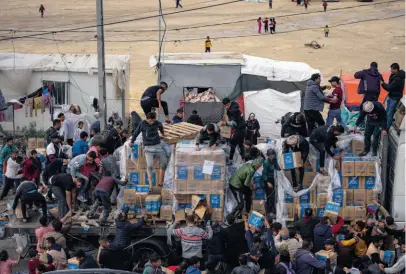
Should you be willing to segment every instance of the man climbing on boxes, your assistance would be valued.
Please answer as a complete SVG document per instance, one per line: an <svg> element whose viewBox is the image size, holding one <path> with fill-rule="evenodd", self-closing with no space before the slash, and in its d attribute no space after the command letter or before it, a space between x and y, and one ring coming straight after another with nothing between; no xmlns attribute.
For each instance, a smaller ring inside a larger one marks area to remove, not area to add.
<svg viewBox="0 0 406 274"><path fill-rule="evenodd" d="M164 136L164 129L162 123L156 120L156 114L152 112L147 114L146 120L142 121L134 132L132 138L130 145L132 147L139 134L143 133L142 134L142 142L144 149L145 156L147 165L147 172L150 189L152 191L152 185L153 161L154 157L159 157L160 161L160 172L158 181L158 185L162 187L165 172L167 165L167 156L166 152L163 147L158 131Z"/></svg>
<svg viewBox="0 0 406 274"><path fill-rule="evenodd" d="M292 135L299 135L304 137L308 137L307 130L307 126L305 116L302 112L297 112L293 113L289 112L282 117L281 122L282 126L281 133L281 137L288 137Z"/></svg>
<svg viewBox="0 0 406 274"><path fill-rule="evenodd" d="M336 142L338 141L337 136L341 135L345 131L343 126L339 125L334 126L332 125L325 125L319 127L313 131L310 137L310 142L317 150L320 154L320 167L319 171L323 176L328 176L328 174L324 167L325 161L325 153L327 152L328 155L337 160L341 159L341 155L336 155L331 151L331 147L336 148Z"/></svg>
<svg viewBox="0 0 406 274"><path fill-rule="evenodd" d="M196 151L200 151L199 143L200 144L201 144L205 141L209 141L209 145L207 146L213 150L215 150L218 145L219 147L221 140L220 130L219 128L216 124L212 123L211 123L203 127L200 131L200 133L196 139Z"/></svg>
<svg viewBox="0 0 406 274"><path fill-rule="evenodd" d="M236 206L230 214L226 218L229 225L233 224L236 218L241 215L244 208L244 202L245 204L245 208L247 213L251 211L252 197L252 178L255 172L262 166L263 162L263 158L257 158L250 163L246 163L239 168L231 177L229 183L230 189L237 202Z"/></svg>
<svg viewBox="0 0 406 274"><path fill-rule="evenodd" d="M231 126L233 130L232 136L230 140L230 145L231 147L228 164L231 164L233 160L236 147L238 146L240 150L240 154L242 155L244 148L243 143L244 145L244 141L246 134L246 123L240 110L239 105L235 102L231 102L230 98L224 98L222 102L225 107L226 111L226 121L221 121L219 126Z"/></svg>
<svg viewBox="0 0 406 274"><path fill-rule="evenodd" d="M358 156L362 157L365 156L370 152L371 146L371 138L373 135L372 152L372 156L377 156L378 147L379 143L379 138L380 134L387 135L387 114L385 109L380 102L367 101L362 105L362 109L358 118L356 122L356 126L354 128L354 133L357 133L357 128L364 120L367 116L365 130L364 147L364 151Z"/></svg>
<svg viewBox="0 0 406 274"><path fill-rule="evenodd" d="M308 142L303 136L299 135L292 135L287 138L283 143L283 153L294 152L299 152L301 153L301 157L303 164L306 162L309 152L309 144ZM296 169L291 169L291 174L293 186L296 191L300 190L302 187L303 180L304 176L304 168L303 166L298 168L300 177L299 176L299 181L297 181L296 173Z"/></svg>

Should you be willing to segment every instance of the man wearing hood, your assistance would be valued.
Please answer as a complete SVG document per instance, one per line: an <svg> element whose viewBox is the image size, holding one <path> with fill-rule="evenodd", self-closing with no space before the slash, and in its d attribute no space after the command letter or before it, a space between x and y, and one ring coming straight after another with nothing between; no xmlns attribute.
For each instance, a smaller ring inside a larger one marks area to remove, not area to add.
<svg viewBox="0 0 406 274"><path fill-rule="evenodd" d="M302 248L298 249L295 256L296 273L299 274L312 274L313 270L315 269L322 270L329 266L329 259L325 262L320 261L316 259L314 255L311 251L313 249L313 245L311 241L307 240L303 240Z"/></svg>
<svg viewBox="0 0 406 274"><path fill-rule="evenodd" d="M250 163L246 163L241 166L231 177L229 181L229 186L231 191L237 202L237 206L233 210L227 217L227 222L231 225L234 221L241 213L244 208L244 201L247 214L251 211L252 197L252 178L255 172L262 166L263 162L263 158L257 158Z"/></svg>
<svg viewBox="0 0 406 274"><path fill-rule="evenodd" d="M205 142L203 141L209 141L209 145L207 146L213 150L215 150L218 145L219 147L221 140L220 130L219 128L216 124L212 123L210 123L201 129L199 134L196 139L196 151L200 151L200 149L199 145L203 143Z"/></svg>
<svg viewBox="0 0 406 274"><path fill-rule="evenodd" d="M378 101L380 93L380 82L384 80L382 76L378 70L378 65L376 62L372 62L369 69L362 70L355 73L354 76L355 79L361 79L358 88L358 94L363 94L364 96L362 102L362 104L367 101Z"/></svg>
<svg viewBox="0 0 406 274"><path fill-rule="evenodd" d="M303 163L305 163L309 154L309 144L307 140L303 136L299 135L290 135L283 143L283 153L294 152L300 152ZM298 168L300 177L299 176L299 181L297 181L296 173L296 169L291 169L291 174L293 186L296 190L300 190L302 187L303 180L304 176L304 168L303 166Z"/></svg>
<svg viewBox="0 0 406 274"><path fill-rule="evenodd" d="M293 113L289 113L284 116L281 121L282 126L281 133L281 137L288 137L292 135L299 135L304 137L308 137L307 130L306 120L304 114L300 112L297 112Z"/></svg>
<svg viewBox="0 0 406 274"><path fill-rule="evenodd" d="M159 157L160 163L160 172L159 176L158 185L161 186L163 182L165 171L167 164L167 155L161 143L161 140L158 131L164 136L164 129L162 123L156 120L156 114L152 112L149 112L146 117L147 119L141 122L133 134L130 146L132 147L136 140L138 135L142 133L142 137L145 155L147 166L147 172L150 189L152 189L152 181L153 163L154 157Z"/></svg>
<svg viewBox="0 0 406 274"><path fill-rule="evenodd" d="M161 268L161 261L159 257L155 254L154 254L150 256L150 260L146 263L144 269L143 274L162 274L164 273Z"/></svg>
<svg viewBox="0 0 406 274"><path fill-rule="evenodd" d="M97 263L92 256L88 255L86 255L84 251L81 249L79 249L75 254L76 259L79 261L79 269L94 269L99 268L98 264Z"/></svg>
<svg viewBox="0 0 406 274"><path fill-rule="evenodd" d="M232 127L233 133L230 142L231 150L230 148L229 162L230 164L233 160L236 147L238 146L240 150L240 154L242 155L244 151L244 146L243 146L247 131L246 130L246 123L240 110L239 105L235 102L231 102L230 98L224 98L222 102L225 107L227 116L226 117L226 122L222 121L220 122L220 126L224 126L227 125Z"/></svg>
<svg viewBox="0 0 406 274"><path fill-rule="evenodd" d="M324 95L323 90L330 89L330 86L320 86L321 81L321 77L319 73L313 74L307 84L304 101L304 106L303 108L307 123L308 127L308 133L310 136L317 122L317 126L321 126L325 124L325 122L321 114L324 108L324 102L331 102L336 103L338 98L330 98Z"/></svg>
<svg viewBox="0 0 406 274"><path fill-rule="evenodd" d="M313 211L311 208L307 208L306 207L305 212L303 219L300 220L296 222L295 226L298 232L304 240L308 240L312 241L313 239L313 231L315 226L319 223L319 219L315 217L313 217Z"/></svg>
<svg viewBox="0 0 406 274"><path fill-rule="evenodd" d="M202 126L204 125L202 120L200 116L199 116L197 111L195 110L193 110L192 113L187 120L187 123L190 123L195 125Z"/></svg>
<svg viewBox="0 0 406 274"><path fill-rule="evenodd" d="M402 97L405 83L405 74L404 70L400 70L399 64L394 62L391 66L391 74L388 83L381 81L381 86L388 92L387 107L387 128L389 129L392 124L393 116L396 110L398 103Z"/></svg>
<svg viewBox="0 0 406 274"><path fill-rule="evenodd" d="M367 101L362 105L362 109L354 127L354 133L358 132L357 131L357 127L363 122L366 116L366 121L364 139L364 150L359 156L361 157L366 156L370 152L371 146L371 138L373 135L372 152L372 156L377 156L379 141L380 134L385 135L387 134L387 114L385 109L380 102Z"/></svg>

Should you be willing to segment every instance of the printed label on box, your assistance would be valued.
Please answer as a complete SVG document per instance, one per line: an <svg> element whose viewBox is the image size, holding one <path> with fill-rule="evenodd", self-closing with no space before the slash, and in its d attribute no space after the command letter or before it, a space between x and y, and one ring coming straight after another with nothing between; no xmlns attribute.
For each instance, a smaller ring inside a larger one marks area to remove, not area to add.
<svg viewBox="0 0 406 274"><path fill-rule="evenodd" d="M152 175L152 186L156 186L157 184L157 180L156 176L157 176L156 172L153 172ZM149 185L148 175L147 171L145 174L144 172L144 180L146 185Z"/></svg>
<svg viewBox="0 0 406 274"><path fill-rule="evenodd" d="M161 202L159 201L147 201L146 204L146 209L151 213L158 213L160 210Z"/></svg>
<svg viewBox="0 0 406 274"><path fill-rule="evenodd" d="M216 208L221 208L221 201L222 195L218 194L210 194L210 203L211 207Z"/></svg>
<svg viewBox="0 0 406 274"><path fill-rule="evenodd" d="M264 187L263 183L262 176L261 176L256 173L255 174L253 177L253 183L256 187L257 188L262 188Z"/></svg>
<svg viewBox="0 0 406 274"><path fill-rule="evenodd" d="M206 174L202 173L202 168L197 166L194 166L193 169L194 173L193 176L194 180L205 180L205 175Z"/></svg>
<svg viewBox="0 0 406 274"><path fill-rule="evenodd" d="M339 205L334 203L329 202L326 204L325 211L334 212L338 214L339 210L340 212L340 207Z"/></svg>
<svg viewBox="0 0 406 274"><path fill-rule="evenodd" d="M257 200L261 200L265 198L265 190L262 188L256 188L254 194L254 199Z"/></svg>
<svg viewBox="0 0 406 274"><path fill-rule="evenodd" d="M131 149L131 153L130 158L133 159L138 159L139 157L139 144L134 143Z"/></svg>
<svg viewBox="0 0 406 274"><path fill-rule="evenodd" d="M317 211L317 216L319 217L323 217L324 215L325 209L323 208L318 208Z"/></svg>
<svg viewBox="0 0 406 274"><path fill-rule="evenodd" d="M293 203L294 201L293 197L286 193L285 194L285 203Z"/></svg>
<svg viewBox="0 0 406 274"><path fill-rule="evenodd" d="M250 216L249 217L248 222L249 224L258 228L261 228L263 226L264 222L263 216L260 214L256 212L251 212Z"/></svg>
<svg viewBox="0 0 406 274"><path fill-rule="evenodd" d="M132 184L136 185L140 184L140 173L138 172L131 172L129 175L129 183Z"/></svg>
<svg viewBox="0 0 406 274"><path fill-rule="evenodd" d="M291 152L287 153L285 153L283 154L284 168L287 169L293 169L294 167L294 162L293 153Z"/></svg>
<svg viewBox="0 0 406 274"><path fill-rule="evenodd" d="M222 168L221 166L216 165L213 167L213 171L210 177L210 180L221 180L223 179Z"/></svg>
<svg viewBox="0 0 406 274"><path fill-rule="evenodd" d="M149 191L149 186L147 185L136 185L135 187L137 194L138 192L143 193L148 193Z"/></svg>
<svg viewBox="0 0 406 274"><path fill-rule="evenodd" d="M348 183L347 188L350 189L359 189L360 185L360 181L359 183L360 177L356 177L350 176L348 178Z"/></svg>
<svg viewBox="0 0 406 274"><path fill-rule="evenodd" d="M343 207L344 205L344 191L340 189L336 190L334 190L333 193L333 202L340 204L340 207Z"/></svg>
<svg viewBox="0 0 406 274"><path fill-rule="evenodd" d="M365 183L365 189L369 189L370 190L374 188L375 186L376 178L372 176L366 176L368 177L364 177Z"/></svg>
<svg viewBox="0 0 406 274"><path fill-rule="evenodd" d="M186 166L178 166L176 167L177 171L176 178L182 180L187 180L188 178L188 167Z"/></svg>
<svg viewBox="0 0 406 274"><path fill-rule="evenodd" d="M308 192L304 194L299 197L299 203L302 204L306 204L310 203L310 192Z"/></svg>

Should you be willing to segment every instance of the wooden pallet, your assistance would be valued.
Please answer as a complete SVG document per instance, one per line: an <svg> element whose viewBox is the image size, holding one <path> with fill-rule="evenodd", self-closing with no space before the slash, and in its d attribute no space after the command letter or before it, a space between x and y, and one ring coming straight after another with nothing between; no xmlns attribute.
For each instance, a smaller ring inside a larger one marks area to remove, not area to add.
<svg viewBox="0 0 406 274"><path fill-rule="evenodd" d="M176 144L179 140L184 139L194 139L199 133L202 128L203 127L192 124L184 122L179 123L171 125L169 124L164 124L164 133L165 131L164 141L169 144Z"/></svg>

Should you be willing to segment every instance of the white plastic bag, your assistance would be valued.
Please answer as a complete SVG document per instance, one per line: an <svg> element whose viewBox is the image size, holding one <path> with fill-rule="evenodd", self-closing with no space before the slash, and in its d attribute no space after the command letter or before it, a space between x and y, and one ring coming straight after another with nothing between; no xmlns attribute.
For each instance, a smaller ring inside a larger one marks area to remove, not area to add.
<svg viewBox="0 0 406 274"><path fill-rule="evenodd" d="M16 244L17 248L16 249L17 253L22 253L24 249L28 246L28 236L24 234L23 235L19 234L15 234L11 237L14 238L16 240Z"/></svg>

